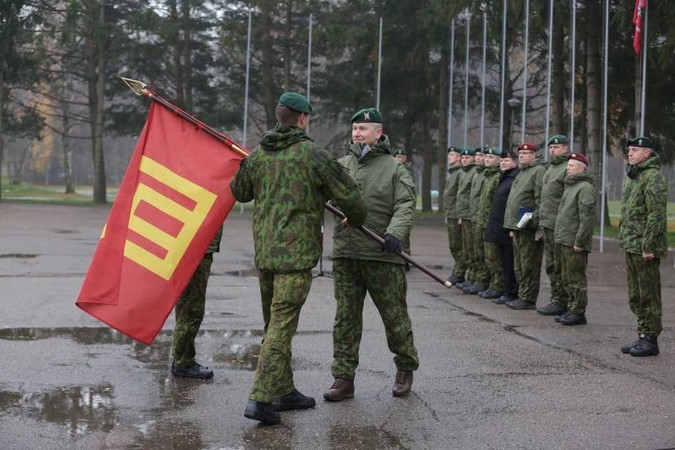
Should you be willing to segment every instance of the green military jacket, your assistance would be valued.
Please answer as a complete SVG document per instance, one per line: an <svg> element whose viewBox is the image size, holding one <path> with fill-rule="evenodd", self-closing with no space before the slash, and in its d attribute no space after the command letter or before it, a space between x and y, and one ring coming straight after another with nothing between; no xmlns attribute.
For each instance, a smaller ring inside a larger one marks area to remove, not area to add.
<svg viewBox="0 0 675 450"><path fill-rule="evenodd" d="M445 217L454 220L460 219L456 209L457 199L457 195L459 184L459 182L462 172L461 164L454 167L450 167L448 170L448 176L446 179L446 183L444 192L443 205Z"/></svg>
<svg viewBox="0 0 675 450"><path fill-rule="evenodd" d="M593 230L595 219L596 192L592 183L592 176L587 172L583 172L566 178L564 182L565 188L560 202L554 234L555 243L570 247L577 246L590 253L592 248Z"/></svg>
<svg viewBox="0 0 675 450"><path fill-rule="evenodd" d="M471 220L475 222L477 217L477 212L481 193L484 185L485 180L484 171L486 166L476 165L476 172L471 186L470 199L470 210Z"/></svg>
<svg viewBox="0 0 675 450"><path fill-rule="evenodd" d="M566 152L564 155L554 156L551 157L550 164L543 177L539 213L539 226L553 230L555 229L556 219L561 198L563 194L564 186L563 182L566 174L566 170L567 162L570 152Z"/></svg>
<svg viewBox="0 0 675 450"><path fill-rule="evenodd" d="M358 188L365 201L368 211L364 225L382 236L389 233L402 241L409 234L416 208L415 185L406 168L390 155L390 144L387 136L383 135L377 143L361 158L361 145L354 143L349 144L348 155L338 160L357 181ZM342 258L380 261L403 264L403 260L396 254L383 252L382 245L369 238L353 227L342 225L342 221L337 218L334 228L333 259Z"/></svg>
<svg viewBox="0 0 675 450"><path fill-rule="evenodd" d="M260 270L282 273L308 270L315 266L322 252L321 223L325 201L336 200L352 225L362 225L366 217L366 206L359 194L356 182L331 154L315 145L301 128L277 125L274 129L264 134L258 147L244 160L230 186L235 199L241 202L255 201L253 217L253 233L255 249L255 266Z"/></svg>
<svg viewBox="0 0 675 450"><path fill-rule="evenodd" d="M661 161L659 156L655 154L650 158L638 165L629 167L623 190L619 236L620 246L624 252L636 254L653 253L657 259L667 256L667 183L661 171Z"/></svg>
<svg viewBox="0 0 675 450"><path fill-rule="evenodd" d="M537 156L529 165L523 166L514 181L507 202L504 220L504 228L512 230L523 231L534 233L538 227L539 217L540 197L541 193L543 176L546 171L542 156ZM524 229L518 229L517 224L521 217L519 213L522 207L533 209L532 219Z"/></svg>
<svg viewBox="0 0 675 450"><path fill-rule="evenodd" d="M476 164L471 164L467 166L463 166L458 185L456 205L457 213L458 217L463 220L472 220L470 203L471 205L471 187L477 171Z"/></svg>
<svg viewBox="0 0 675 450"><path fill-rule="evenodd" d="M480 195L478 202L478 206L475 218L475 226L482 228L486 228L489 219L492 202L495 190L499 182L499 166L484 167L486 168L483 172L484 180Z"/></svg>

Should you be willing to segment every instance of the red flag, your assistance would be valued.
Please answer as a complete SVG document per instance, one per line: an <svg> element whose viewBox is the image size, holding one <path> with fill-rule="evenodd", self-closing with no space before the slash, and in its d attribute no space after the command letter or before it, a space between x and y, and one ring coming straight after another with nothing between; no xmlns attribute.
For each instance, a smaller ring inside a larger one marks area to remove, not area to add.
<svg viewBox="0 0 675 450"><path fill-rule="evenodd" d="M153 102L145 125L117 195L76 303L78 307L110 326L135 339L149 345L159 332L206 251L210 242L235 203L228 184L237 172L242 156L199 128L182 119L169 110Z"/></svg>
<svg viewBox="0 0 675 450"><path fill-rule="evenodd" d="M634 37L633 46L635 53L639 54L641 52L642 44L642 38L644 19L644 15L646 8L647 4L647 0L635 0L635 6L634 11L633 22L635 25L635 32Z"/></svg>

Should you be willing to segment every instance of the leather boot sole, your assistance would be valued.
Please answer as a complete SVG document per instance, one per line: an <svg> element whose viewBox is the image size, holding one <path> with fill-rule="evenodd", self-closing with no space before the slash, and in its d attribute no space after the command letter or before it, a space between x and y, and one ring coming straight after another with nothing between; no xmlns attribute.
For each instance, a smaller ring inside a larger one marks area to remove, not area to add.
<svg viewBox="0 0 675 450"><path fill-rule="evenodd" d="M327 394L324 394L324 400L331 402L336 402L341 401L346 399L350 399L354 397L354 393L352 392L353 393L348 393L341 396L331 396Z"/></svg>
<svg viewBox="0 0 675 450"><path fill-rule="evenodd" d="M407 389L407 390L402 392L398 392L392 391L393 396L398 398L408 396L411 391L411 389Z"/></svg>

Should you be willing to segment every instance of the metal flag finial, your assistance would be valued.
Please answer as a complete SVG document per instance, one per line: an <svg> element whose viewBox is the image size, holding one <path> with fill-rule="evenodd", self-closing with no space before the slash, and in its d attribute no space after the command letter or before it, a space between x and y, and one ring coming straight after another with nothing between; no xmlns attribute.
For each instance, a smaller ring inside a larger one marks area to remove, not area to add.
<svg viewBox="0 0 675 450"><path fill-rule="evenodd" d="M138 96L147 96L149 92L146 84L140 81L124 77L120 77L123 82Z"/></svg>

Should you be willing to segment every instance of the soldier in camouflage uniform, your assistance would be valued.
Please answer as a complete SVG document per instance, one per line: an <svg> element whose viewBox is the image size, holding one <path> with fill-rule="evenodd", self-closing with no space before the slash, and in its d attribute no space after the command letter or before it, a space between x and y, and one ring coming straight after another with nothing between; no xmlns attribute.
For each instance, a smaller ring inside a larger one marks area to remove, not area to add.
<svg viewBox="0 0 675 450"><path fill-rule="evenodd" d="M470 199L470 212L473 229L473 243L474 245L472 253L473 257L473 284L469 286L464 286L462 290L465 294L475 295L487 289L489 278L485 260L484 247L484 238L485 226L480 226L478 222L478 212L481 194L484 188L485 176L484 178L485 162L485 149L481 147L475 149L475 154L476 172L471 186Z"/></svg>
<svg viewBox="0 0 675 450"><path fill-rule="evenodd" d="M395 354L394 361L397 371L392 392L397 397L407 395L411 389L414 371L418 368L419 363L406 303L407 287L403 261L396 253L401 251L401 242L408 233L415 213L416 199L413 182L405 168L390 156L389 139L383 132L381 114L375 109L369 108L357 112L352 118L352 142L349 146L347 155L339 160L355 178L368 208L365 225L384 237L384 248L355 229L346 227L343 222L338 222L334 229L333 262L334 290L337 303L333 334L334 357L331 369L335 382L323 395L326 401L339 401L354 396L354 379L359 360L359 349L362 333L364 300L368 292L382 319L390 351Z"/></svg>
<svg viewBox="0 0 675 450"><path fill-rule="evenodd" d="M537 150L533 144L523 143L518 148L518 153L521 170L515 179L508 198L504 221L504 228L508 229L513 239L513 246L515 261L515 271L519 287L519 298L506 303L509 308L520 310L535 309L540 287L540 276L543 253L543 243L535 238L535 233L539 225L539 217L540 199L543 175L546 171L542 157L536 154ZM520 221L527 212L532 214L531 219L525 224Z"/></svg>
<svg viewBox="0 0 675 450"><path fill-rule="evenodd" d="M255 200L253 219L253 233L255 248L255 266L260 272L259 279L266 332L244 417L270 424L280 423L279 411L310 408L315 405L314 399L303 395L294 386L291 364L291 342L298 325L300 312L309 292L312 280L311 270L317 263L322 251L321 219L326 201L332 200L339 204L352 225L360 226L366 218L366 206L360 195L355 181L331 154L315 145L306 133L311 107L306 98L296 93L286 92L280 98L276 110L277 124L274 129L264 134L259 145L241 164L239 171L231 183L232 194L240 203Z"/></svg>
<svg viewBox="0 0 675 450"><path fill-rule="evenodd" d="M407 158L407 152L403 149L397 149L393 154L396 159L405 167L409 174L411 178L414 182L414 173L411 162ZM403 247L403 251L409 255L411 255L410 238L410 232L405 238L402 243ZM410 267L409 263L405 260L405 270L410 272ZM411 225L411 233L412 231L412 223Z"/></svg>
<svg viewBox="0 0 675 450"><path fill-rule="evenodd" d="M568 312L556 316L556 321L564 325L581 325L587 323L585 312L588 300L586 272L589 252L591 252L595 217L596 192L592 183L592 176L587 172L588 162L585 156L573 152L568 158L566 173L564 180L565 187L560 203L554 233L555 244L560 246L562 277L562 285L567 302Z"/></svg>
<svg viewBox="0 0 675 450"><path fill-rule="evenodd" d="M653 140L648 137L641 137L628 141L628 157L627 176L623 191L619 237L621 249L626 253L626 258L629 304L632 311L637 317L638 327L638 340L621 348L622 352L637 356L650 356L659 354L657 339L662 330L662 310L660 273L659 269L661 259L667 256L667 184L661 171L661 160L655 149Z"/></svg>
<svg viewBox="0 0 675 450"><path fill-rule="evenodd" d="M196 353L195 340L200 328L204 316L207 285L213 260L213 253L219 251L222 234L222 226L208 247L207 251L184 290L175 308L176 322L173 343L173 360L171 368L172 376L205 379L213 378L213 371L208 368L197 363L195 359Z"/></svg>
<svg viewBox="0 0 675 450"><path fill-rule="evenodd" d="M465 281L457 285L457 288L462 290L471 286L473 286L475 273L473 226L471 211L471 187L477 172L475 160L475 153L474 149L464 148L461 153L462 172L460 176L457 193L457 198L456 207L459 218L458 223L461 231L463 255L463 266L467 268Z"/></svg>
<svg viewBox="0 0 675 450"><path fill-rule="evenodd" d="M461 229L459 226L459 218L456 207L459 182L462 173L461 164L461 149L455 147L451 147L447 150L448 154L448 177L447 175L443 199L443 207L447 224L447 228L450 253L454 260L453 274L447 280L453 284L458 284L465 282L465 273L467 268L464 264L461 235Z"/></svg>
<svg viewBox="0 0 675 450"><path fill-rule="evenodd" d="M540 315L562 315L567 312L567 300L562 281L562 248L555 243L554 234L558 209L563 193L567 163L570 152L567 136L561 135L555 135L548 141L548 148L550 156L550 163L542 181L538 237L543 235L546 266L546 272L550 280L551 290L551 299L549 304L536 310Z"/></svg>

